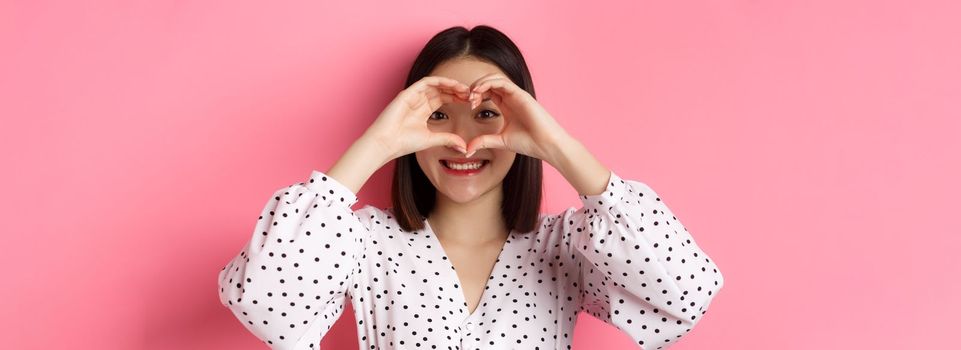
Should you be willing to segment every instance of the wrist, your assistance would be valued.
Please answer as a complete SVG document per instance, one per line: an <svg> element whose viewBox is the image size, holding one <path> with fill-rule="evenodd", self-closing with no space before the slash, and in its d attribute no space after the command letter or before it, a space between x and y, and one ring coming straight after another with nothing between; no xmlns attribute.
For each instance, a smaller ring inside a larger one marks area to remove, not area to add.
<svg viewBox="0 0 961 350"><path fill-rule="evenodd" d="M396 157L393 151L385 141L384 139L366 135L364 135L356 140L351 146L355 153L366 159L373 166L378 169Z"/></svg>
<svg viewBox="0 0 961 350"><path fill-rule="evenodd" d="M364 137L361 137L354 142L340 158L331 167L327 172L328 175L334 178L343 184L356 194L362 187L370 177L370 176L391 159L385 153L382 146L375 140Z"/></svg>
<svg viewBox="0 0 961 350"><path fill-rule="evenodd" d="M581 195L591 195L603 192L609 178L610 170L591 154L589 150L578 140L569 136L562 136L551 142L546 147L550 156L548 161L577 191Z"/></svg>
<svg viewBox="0 0 961 350"><path fill-rule="evenodd" d="M547 162L554 167L557 168L561 165L566 163L573 148L581 144L579 141L568 134L564 133L548 139L547 141L543 143L544 147L545 157L543 160Z"/></svg>

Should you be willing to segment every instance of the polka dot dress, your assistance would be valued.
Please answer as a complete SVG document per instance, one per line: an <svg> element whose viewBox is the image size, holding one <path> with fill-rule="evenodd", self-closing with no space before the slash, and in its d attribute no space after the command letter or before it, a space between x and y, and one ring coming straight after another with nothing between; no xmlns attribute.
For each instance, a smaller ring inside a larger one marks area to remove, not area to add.
<svg viewBox="0 0 961 350"><path fill-rule="evenodd" d="M702 318L724 281L718 267L701 249L657 194L644 183L622 179L612 171L606 190L598 195L580 196L583 206L552 215L541 214L538 229L529 233L511 232L501 251L476 309L470 313L455 270L430 226L416 232L402 232L390 208L383 210L368 204L355 211L351 209L358 197L342 184L315 169L307 181L278 189L267 201L248 244L219 272L219 299L247 329L274 349L319 349L320 342L350 302L353 307L360 349L570 349L577 315L582 310L627 333L641 349L662 349L674 344Z"/></svg>

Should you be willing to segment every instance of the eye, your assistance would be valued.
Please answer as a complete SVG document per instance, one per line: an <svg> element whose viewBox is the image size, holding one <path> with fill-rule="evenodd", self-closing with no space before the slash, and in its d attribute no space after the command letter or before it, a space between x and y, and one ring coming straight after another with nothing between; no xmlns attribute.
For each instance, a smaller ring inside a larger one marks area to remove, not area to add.
<svg viewBox="0 0 961 350"><path fill-rule="evenodd" d="M500 114L492 110L486 109L488 110L485 110L481 111L481 114L484 114L484 112L489 112L492 114L488 117L483 118L485 119L492 119L497 117L501 115Z"/></svg>
<svg viewBox="0 0 961 350"><path fill-rule="evenodd" d="M429 117L430 120L439 120L432 118L436 115L441 115L446 117L447 116L442 113L443 112L435 111Z"/></svg>

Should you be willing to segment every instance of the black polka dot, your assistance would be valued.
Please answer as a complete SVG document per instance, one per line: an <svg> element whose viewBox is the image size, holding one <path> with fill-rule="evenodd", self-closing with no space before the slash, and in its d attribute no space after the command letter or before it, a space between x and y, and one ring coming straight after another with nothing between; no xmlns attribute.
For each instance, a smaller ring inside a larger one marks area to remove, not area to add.
<svg viewBox="0 0 961 350"><path fill-rule="evenodd" d="M582 206L551 215L542 214L534 232L510 231L497 252L471 256L449 256L426 219L424 230L403 232L391 208L383 209L370 205L352 209L359 199L345 185L319 171L313 171L307 181L280 188L269 197L243 250L219 271L220 302L271 348L317 348L349 302L354 310L360 347L367 349L412 348L437 349L488 348L571 349L576 316L583 311L627 333L639 345L660 349L677 342L701 319L724 282L720 271L654 190L642 182L622 179L611 171L606 190L596 195L579 195ZM456 267L466 262L491 264L489 277L464 280Z"/></svg>

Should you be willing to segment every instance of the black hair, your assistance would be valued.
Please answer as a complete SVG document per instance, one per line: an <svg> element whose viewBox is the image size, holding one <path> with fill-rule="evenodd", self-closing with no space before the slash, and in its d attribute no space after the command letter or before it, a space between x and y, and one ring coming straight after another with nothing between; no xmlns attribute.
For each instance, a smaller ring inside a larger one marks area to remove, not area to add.
<svg viewBox="0 0 961 350"><path fill-rule="evenodd" d="M435 67L448 60L460 58L473 58L495 65L518 86L536 98L534 87L528 67L518 47L501 31L486 25L478 25L469 30L462 26L450 27L434 35L426 44L414 61L405 84L405 89L432 72ZM542 160L518 153L503 181L503 191L501 211L508 229L524 233L534 230L539 220L542 192L543 167ZM397 158L392 181L392 211L403 231L412 231L424 229L423 221L434 208L436 197L436 189L418 165L415 154L411 153Z"/></svg>

